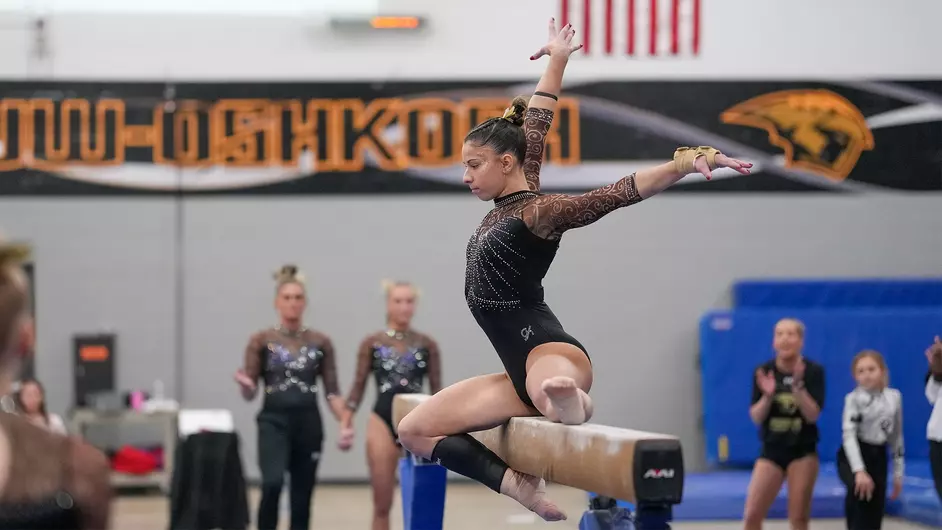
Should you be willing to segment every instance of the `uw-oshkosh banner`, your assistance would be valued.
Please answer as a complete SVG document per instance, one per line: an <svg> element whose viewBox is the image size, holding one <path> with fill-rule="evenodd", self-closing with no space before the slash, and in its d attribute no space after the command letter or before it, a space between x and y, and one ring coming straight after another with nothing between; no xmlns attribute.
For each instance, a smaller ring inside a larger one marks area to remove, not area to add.
<svg viewBox="0 0 942 530"><path fill-rule="evenodd" d="M532 90L532 85L503 83L377 83L153 84L41 83L0 83L0 195L182 193L393 193L462 192L461 140L471 127L502 112L512 96ZM857 82L837 84L789 82L599 82L566 87L548 142L542 181L546 191L579 191L607 184L633 171L668 160L678 145L710 145L757 165L753 175L741 176L720 171L711 182L688 176L674 191L819 191L942 190L942 81L928 82Z"/></svg>

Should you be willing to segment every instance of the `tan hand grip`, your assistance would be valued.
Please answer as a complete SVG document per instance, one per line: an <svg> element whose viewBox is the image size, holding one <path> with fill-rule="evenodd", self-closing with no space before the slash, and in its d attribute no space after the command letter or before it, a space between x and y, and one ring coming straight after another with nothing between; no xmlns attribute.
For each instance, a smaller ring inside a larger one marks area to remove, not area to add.
<svg viewBox="0 0 942 530"><path fill-rule="evenodd" d="M705 157L710 169L714 170L717 166L715 162L716 155L723 154L718 150L708 146L700 146L695 148L687 147L681 147L676 150L674 154L673 160L676 170L682 175L684 175L696 172L694 166L695 160L701 156Z"/></svg>

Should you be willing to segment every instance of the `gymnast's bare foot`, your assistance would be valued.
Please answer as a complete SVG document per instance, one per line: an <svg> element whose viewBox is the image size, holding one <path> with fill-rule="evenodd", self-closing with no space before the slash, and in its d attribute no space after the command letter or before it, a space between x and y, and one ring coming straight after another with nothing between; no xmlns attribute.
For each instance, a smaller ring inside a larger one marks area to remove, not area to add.
<svg viewBox="0 0 942 530"><path fill-rule="evenodd" d="M567 425L579 425L585 423L587 416L586 404L583 398L584 393L576 384L575 380L569 377L557 376L545 380L542 384L542 390L549 400L556 417L551 419Z"/></svg>
<svg viewBox="0 0 942 530"><path fill-rule="evenodd" d="M528 509L547 521L557 521L566 520L567 516L551 501L545 498L545 483L543 479L519 472L508 468L501 483L501 493L512 498Z"/></svg>

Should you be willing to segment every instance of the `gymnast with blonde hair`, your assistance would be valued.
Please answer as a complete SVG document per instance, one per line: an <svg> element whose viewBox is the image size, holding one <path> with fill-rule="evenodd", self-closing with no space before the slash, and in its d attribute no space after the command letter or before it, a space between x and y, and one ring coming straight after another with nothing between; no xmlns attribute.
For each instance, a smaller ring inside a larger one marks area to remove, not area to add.
<svg viewBox="0 0 942 530"><path fill-rule="evenodd" d="M64 436L36 425L25 417L0 410L0 530L29 530L50 529L73 530L103 530L109 527L111 494L109 461L102 452L77 438ZM22 362L33 353L34 331L29 312L29 294L28 281L19 263L28 256L28 248L0 242L0 395L8 394Z"/></svg>
<svg viewBox="0 0 942 530"><path fill-rule="evenodd" d="M307 301L305 281L295 265L285 265L276 274L275 306L280 318L280 324L252 334L244 353L244 366L234 375L245 400L253 400L260 385L264 388L264 403L258 415L258 459L262 477L261 495L256 525L259 530L273 530L277 527L280 497L286 472L290 474L290 530L306 530L309 526L311 502L321 455L324 434L317 395L323 392L337 421L345 414L344 402L337 382L335 353L331 339L326 334L304 327L302 321ZM342 450L348 450L352 442L352 433L342 432L338 444Z"/></svg>
<svg viewBox="0 0 942 530"><path fill-rule="evenodd" d="M363 339L359 347L356 374L346 402L348 408L342 423L345 432L352 432L352 419L361 402L367 382L371 375L376 384L377 395L367 426L366 447L373 497L373 515L372 530L389 530L389 516L395 488L397 463L402 452L396 440L396 434L392 421L392 407L394 396L400 393L422 393L427 379L430 394L441 390L441 365L438 345L430 336L413 329L411 325L419 295L417 288L409 282L385 280L382 284L386 306L386 325L384 329L370 334Z"/></svg>
<svg viewBox="0 0 942 530"><path fill-rule="evenodd" d="M759 428L762 452L755 462L748 490L744 511L744 529L749 530L761 530L763 521L785 482L788 484L788 517L792 530L808 530L810 523L813 493L819 470L818 444L819 440L818 419L825 403L826 387L824 366L803 356L805 325L795 318L783 318L776 323L773 332L772 347L775 357L756 368L752 384L752 398L749 413L752 420Z"/></svg>

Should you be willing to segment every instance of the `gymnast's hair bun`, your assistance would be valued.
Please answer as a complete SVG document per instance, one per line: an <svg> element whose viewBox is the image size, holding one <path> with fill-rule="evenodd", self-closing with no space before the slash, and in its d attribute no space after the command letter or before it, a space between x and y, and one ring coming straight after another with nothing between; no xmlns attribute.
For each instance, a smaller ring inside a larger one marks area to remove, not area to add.
<svg viewBox="0 0 942 530"><path fill-rule="evenodd" d="M288 264L283 266L273 274L275 280L280 284L295 282L303 284L304 280L303 275L299 273L299 269L296 265Z"/></svg>
<svg viewBox="0 0 942 530"><path fill-rule="evenodd" d="M528 101L526 97L522 96L517 96L512 101L510 106L505 111L503 118L510 122L516 126L522 127L524 123L524 119L528 106Z"/></svg>
<svg viewBox="0 0 942 530"><path fill-rule="evenodd" d="M0 268L4 268L9 266L18 265L22 262L29 259L31 254L29 246L21 244L9 243L0 243Z"/></svg>

